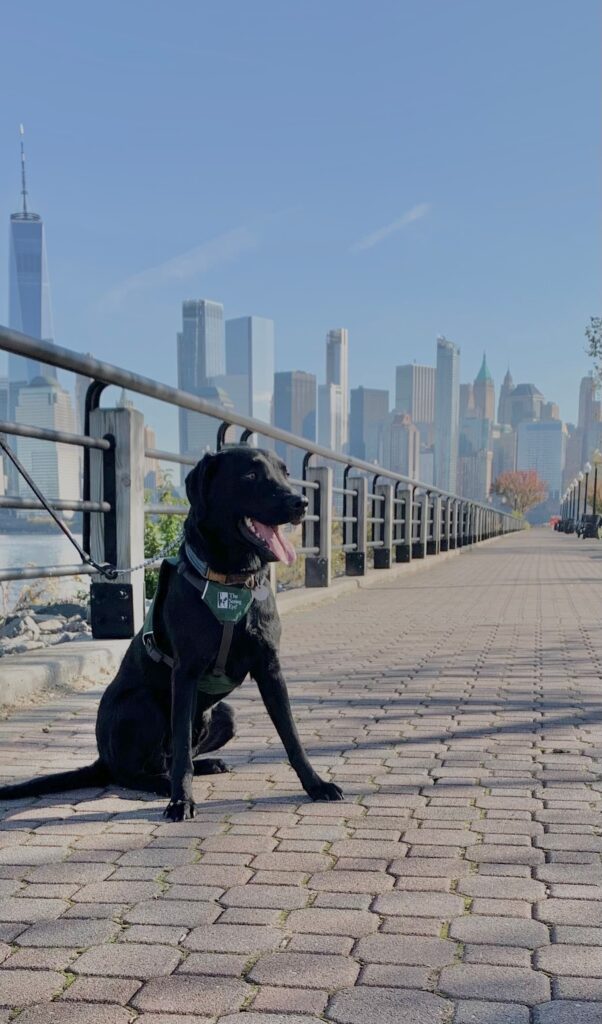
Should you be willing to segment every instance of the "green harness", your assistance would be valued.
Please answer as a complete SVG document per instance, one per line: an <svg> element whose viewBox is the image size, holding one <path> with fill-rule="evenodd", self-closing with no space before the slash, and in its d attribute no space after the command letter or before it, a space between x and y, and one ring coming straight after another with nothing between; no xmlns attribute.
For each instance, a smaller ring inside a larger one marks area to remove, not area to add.
<svg viewBox="0 0 602 1024"><path fill-rule="evenodd" d="M228 586L194 575L179 558L173 557L164 559L160 571L157 590L146 615L142 632L142 637L145 648L152 660L165 663L172 668L175 660L172 655L161 650L156 643L154 632L154 618L157 607L163 599L167 583L167 578L173 568L200 592L203 601L223 628L220 646L214 667L197 682L198 692L204 695L223 697L227 695L241 684L232 680L225 672L226 663L230 649L235 625L245 617L253 600L253 592L247 586Z"/></svg>

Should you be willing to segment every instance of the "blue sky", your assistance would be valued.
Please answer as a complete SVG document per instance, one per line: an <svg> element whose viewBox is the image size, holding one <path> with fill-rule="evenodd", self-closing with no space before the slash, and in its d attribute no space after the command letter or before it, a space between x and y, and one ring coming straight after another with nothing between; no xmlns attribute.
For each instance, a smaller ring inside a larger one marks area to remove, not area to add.
<svg viewBox="0 0 602 1024"><path fill-rule="evenodd" d="M575 418L579 378L590 368L582 347L585 322L599 310L599 6L597 0L341 0L218 0L133 0L92 5L64 0L4 0L0 44L0 216L6 224L19 199L18 124L26 125L30 200L46 222L56 341L175 383L175 340L182 298L208 297L224 302L227 316L255 313L275 319L278 369L304 368L324 375L324 335L331 326L349 327L351 384L394 388L394 365L408 361L433 362L436 334L444 333L462 348L462 380L475 377L484 348L498 387L509 361L516 380L534 381L570 420ZM151 414L163 444L176 444L175 420L155 405ZM7 321L7 246L0 247L0 321Z"/></svg>

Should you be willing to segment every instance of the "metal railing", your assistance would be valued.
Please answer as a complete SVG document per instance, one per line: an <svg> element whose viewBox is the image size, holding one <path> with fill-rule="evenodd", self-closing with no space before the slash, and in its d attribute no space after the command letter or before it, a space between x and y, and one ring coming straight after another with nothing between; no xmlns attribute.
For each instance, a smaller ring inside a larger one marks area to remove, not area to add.
<svg viewBox="0 0 602 1024"><path fill-rule="evenodd" d="M96 561L127 569L143 561L144 515L187 514L187 506L144 503L144 460L148 458L186 466L195 464L195 457L145 446L143 414L132 408L104 408L99 405L104 388L113 385L216 419L216 449L228 444L228 431L233 427L243 428L239 443L245 443L254 434L304 451L302 478L290 481L308 496L309 504L299 553L305 555L305 586L326 587L332 582L332 551L343 551L346 575L363 576L371 559L375 570L469 545L521 528L517 519L486 504L462 498L380 466L329 449L264 422L220 408L190 393L85 355L0 327L0 349L92 378L87 392L83 435L9 422L0 422L0 433L81 446L84 454L83 498L49 500L54 509L80 511L83 516L83 547ZM93 581L91 591L92 621L94 635L130 635L140 627L144 612L143 572L123 572L115 582ZM49 566L0 569L0 581L95 573L90 566ZM0 508L40 509L38 500L11 494L0 497ZM334 486L332 465L343 466L342 486ZM333 527L342 531L342 540L333 541Z"/></svg>

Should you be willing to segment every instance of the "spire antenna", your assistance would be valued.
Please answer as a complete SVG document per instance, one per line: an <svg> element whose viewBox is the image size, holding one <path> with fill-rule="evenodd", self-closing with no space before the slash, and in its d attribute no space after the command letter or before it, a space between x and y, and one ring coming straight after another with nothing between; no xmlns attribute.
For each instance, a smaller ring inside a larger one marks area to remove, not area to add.
<svg viewBox="0 0 602 1024"><path fill-rule="evenodd" d="M24 135L25 133L23 124L20 124L20 135L21 139L20 143L21 159L21 182L22 186L21 191L23 207L23 216L28 217L27 202L26 173L24 143Z"/></svg>

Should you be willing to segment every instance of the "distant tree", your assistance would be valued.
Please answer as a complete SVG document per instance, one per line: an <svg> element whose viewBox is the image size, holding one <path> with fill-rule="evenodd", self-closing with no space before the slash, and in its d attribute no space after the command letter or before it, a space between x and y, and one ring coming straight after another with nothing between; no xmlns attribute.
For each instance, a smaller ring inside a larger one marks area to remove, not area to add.
<svg viewBox="0 0 602 1024"><path fill-rule="evenodd" d="M144 559L157 555L170 544L169 555L177 555L178 541L181 536L184 520L182 515L172 513L153 517L145 515L144 536ZM177 496L172 490L171 480L167 478L158 493L158 503L170 506L186 505L185 501ZM157 587L159 574L159 569L147 569L145 573L145 595L148 599L153 597ZM152 495L148 491L145 495L145 501L150 503Z"/></svg>
<svg viewBox="0 0 602 1024"><path fill-rule="evenodd" d="M502 473L495 481L492 486L492 492L506 498L514 512L522 516L530 509L546 500L547 496L547 486L540 478L535 470Z"/></svg>
<svg viewBox="0 0 602 1024"><path fill-rule="evenodd" d="M602 318L598 317L592 316L585 330L585 334L587 341L587 353L593 359L598 383L602 383Z"/></svg>

